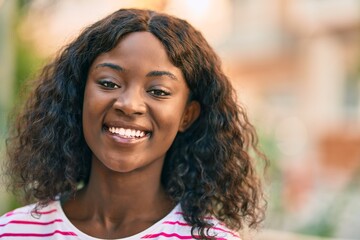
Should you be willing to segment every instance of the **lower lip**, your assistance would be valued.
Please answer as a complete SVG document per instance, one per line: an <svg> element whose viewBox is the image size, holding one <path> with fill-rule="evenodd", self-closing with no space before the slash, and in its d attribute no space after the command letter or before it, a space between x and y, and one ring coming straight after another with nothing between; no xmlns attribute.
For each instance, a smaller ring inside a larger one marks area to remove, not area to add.
<svg viewBox="0 0 360 240"><path fill-rule="evenodd" d="M149 138L150 137L150 133L149 133L144 136L140 138L126 138L122 137L119 135L112 133L107 130L105 130L106 135L110 137L113 140L118 143L129 144L137 144L143 142Z"/></svg>

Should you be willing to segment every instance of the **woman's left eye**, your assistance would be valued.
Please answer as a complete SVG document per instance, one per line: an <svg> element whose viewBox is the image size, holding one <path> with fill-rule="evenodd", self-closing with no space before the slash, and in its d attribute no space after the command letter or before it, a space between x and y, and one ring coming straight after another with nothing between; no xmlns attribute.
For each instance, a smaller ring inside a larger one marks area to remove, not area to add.
<svg viewBox="0 0 360 240"><path fill-rule="evenodd" d="M153 90L149 90L148 92L153 95L158 97L162 97L169 96L170 94L170 92L164 90L158 89L151 89Z"/></svg>

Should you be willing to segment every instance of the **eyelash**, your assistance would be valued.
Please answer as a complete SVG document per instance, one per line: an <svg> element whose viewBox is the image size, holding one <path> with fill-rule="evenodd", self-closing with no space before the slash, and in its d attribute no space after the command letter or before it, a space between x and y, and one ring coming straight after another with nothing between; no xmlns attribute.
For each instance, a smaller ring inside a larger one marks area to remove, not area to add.
<svg viewBox="0 0 360 240"><path fill-rule="evenodd" d="M165 97L170 95L172 94L168 91L161 89L152 89L147 92L156 97ZM116 89L121 88L120 86L111 81L106 80L102 80L98 83L103 87L109 89Z"/></svg>
<svg viewBox="0 0 360 240"><path fill-rule="evenodd" d="M99 81L99 84L104 87L110 89L115 89L120 88L120 86L110 81L106 80L103 80Z"/></svg>
<svg viewBox="0 0 360 240"><path fill-rule="evenodd" d="M171 95L171 93L167 91L160 89L154 89L147 91L154 96L159 97L165 97Z"/></svg>

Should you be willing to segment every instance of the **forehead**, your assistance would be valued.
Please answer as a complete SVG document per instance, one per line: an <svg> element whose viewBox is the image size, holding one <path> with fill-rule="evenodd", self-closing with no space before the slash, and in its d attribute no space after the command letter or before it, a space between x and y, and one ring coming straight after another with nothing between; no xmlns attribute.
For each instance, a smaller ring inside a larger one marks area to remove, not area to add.
<svg viewBox="0 0 360 240"><path fill-rule="evenodd" d="M152 33L143 31L145 32L136 32L130 33L124 36L116 45L113 49L108 52L100 54L97 58L107 58L111 57L114 58L118 58L124 56L128 59L132 56L135 57L143 57L137 61L140 61L146 59L151 59L154 61L158 61L167 62L171 63L166 50L162 43Z"/></svg>
<svg viewBox="0 0 360 240"><path fill-rule="evenodd" d="M93 63L92 66L93 67L106 62L116 64L120 66L125 70L131 71L136 69L138 71L166 70L171 72L175 75L183 77L182 71L173 64L168 56L166 49L158 38L149 32L141 31L143 32L135 32L125 35L117 44L113 49L108 52L103 53L98 56Z"/></svg>

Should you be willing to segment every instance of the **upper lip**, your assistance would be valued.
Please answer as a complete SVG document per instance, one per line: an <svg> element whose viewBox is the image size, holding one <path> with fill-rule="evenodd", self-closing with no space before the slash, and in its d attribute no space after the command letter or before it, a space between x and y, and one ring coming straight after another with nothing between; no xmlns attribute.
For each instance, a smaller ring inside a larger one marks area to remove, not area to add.
<svg viewBox="0 0 360 240"><path fill-rule="evenodd" d="M137 124L121 121L108 121L103 124L107 127L112 127L119 128L130 129L139 130L145 132L150 132L152 131L148 128Z"/></svg>

